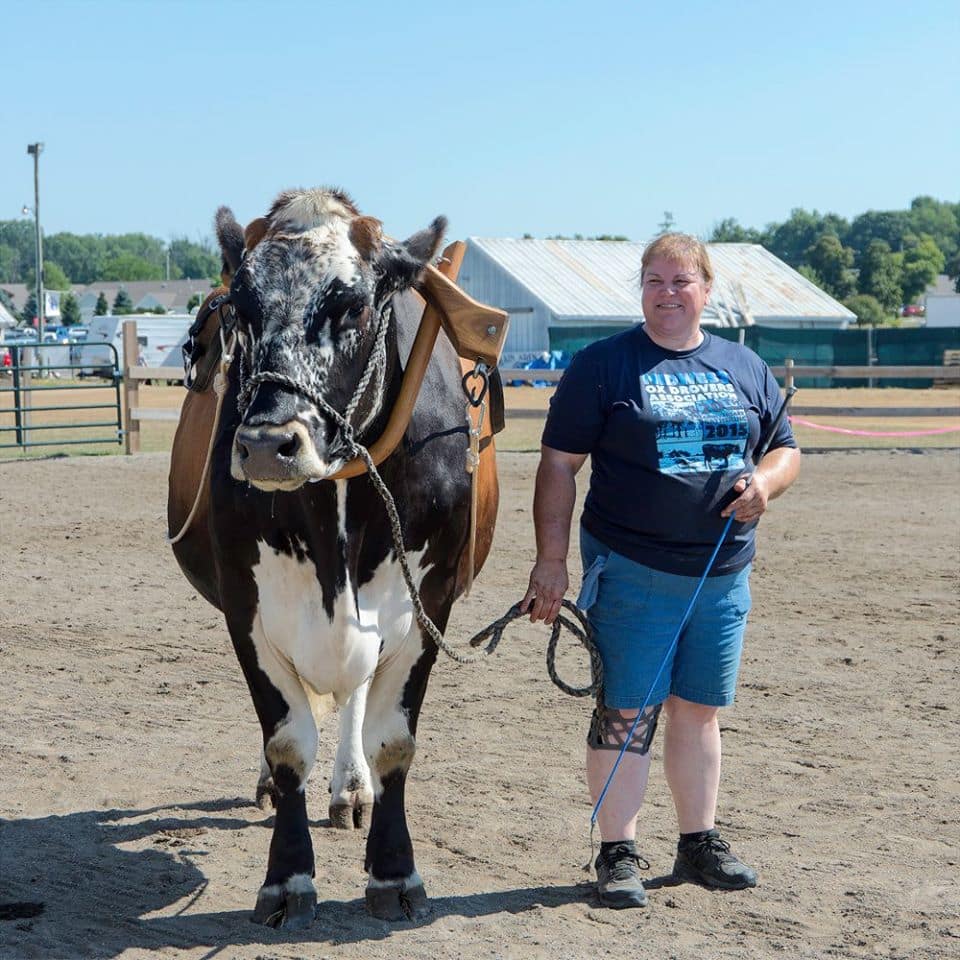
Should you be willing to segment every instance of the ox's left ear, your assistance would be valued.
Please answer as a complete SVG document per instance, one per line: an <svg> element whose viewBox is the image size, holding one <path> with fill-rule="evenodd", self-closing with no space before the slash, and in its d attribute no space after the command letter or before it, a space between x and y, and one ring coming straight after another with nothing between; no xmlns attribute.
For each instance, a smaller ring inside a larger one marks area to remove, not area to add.
<svg viewBox="0 0 960 960"><path fill-rule="evenodd" d="M215 221L215 228L223 259L221 274L222 283L228 286L232 277L238 268L242 257L244 246L244 233L230 209L222 205L216 212Z"/></svg>
<svg viewBox="0 0 960 960"><path fill-rule="evenodd" d="M380 276L379 285L383 294L411 287L418 278L424 269L436 256L441 246L448 222L445 217L439 216L425 229L416 233L401 243L385 243L376 259L377 271Z"/></svg>

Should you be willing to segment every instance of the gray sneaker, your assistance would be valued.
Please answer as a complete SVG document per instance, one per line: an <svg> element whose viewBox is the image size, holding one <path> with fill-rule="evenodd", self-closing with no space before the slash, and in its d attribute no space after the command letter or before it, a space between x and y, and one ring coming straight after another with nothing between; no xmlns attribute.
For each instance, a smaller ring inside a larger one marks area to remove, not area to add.
<svg viewBox="0 0 960 960"><path fill-rule="evenodd" d="M735 890L755 887L757 883L757 873L731 853L729 843L721 839L717 830L712 829L700 840L679 843L673 874L676 879L697 883L713 889Z"/></svg>
<svg viewBox="0 0 960 960"><path fill-rule="evenodd" d="M637 855L633 841L622 841L600 853L595 862L598 879L597 887L600 901L602 905L616 909L647 906L647 895L640 877L640 868L649 869L649 863Z"/></svg>

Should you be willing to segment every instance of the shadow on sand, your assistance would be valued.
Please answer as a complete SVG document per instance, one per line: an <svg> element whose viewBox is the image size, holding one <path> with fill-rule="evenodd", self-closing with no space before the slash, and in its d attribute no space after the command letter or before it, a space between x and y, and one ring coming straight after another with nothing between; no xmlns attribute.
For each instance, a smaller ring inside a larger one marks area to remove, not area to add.
<svg viewBox="0 0 960 960"><path fill-rule="evenodd" d="M251 924L249 910L185 914L203 895L209 881L194 861L207 853L191 846L191 838L204 832L272 828L272 818L249 820L250 800L224 799L200 803L122 810L89 811L30 819L0 821L0 956L89 957L114 958L133 948L144 950L209 948L204 958L213 958L230 946L289 943L341 944L386 939L395 931L427 926L446 916L478 917L556 907L593 898L593 884L530 887L431 899L431 913L423 920L390 925L367 914L363 899L319 902L315 921L309 930L292 934ZM176 915L145 919L140 918L177 904ZM133 850L122 847L139 843L152 845ZM327 820L314 821L315 829L330 825Z"/></svg>

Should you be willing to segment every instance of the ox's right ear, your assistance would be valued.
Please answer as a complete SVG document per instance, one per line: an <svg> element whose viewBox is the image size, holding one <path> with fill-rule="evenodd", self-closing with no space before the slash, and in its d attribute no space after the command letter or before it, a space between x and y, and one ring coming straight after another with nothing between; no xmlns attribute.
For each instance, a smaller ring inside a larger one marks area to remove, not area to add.
<svg viewBox="0 0 960 960"><path fill-rule="evenodd" d="M446 218L440 215L425 229L416 233L401 243L392 242L384 244L376 259L379 274L378 293L381 297L386 294L405 289L414 284L427 265L437 254L442 243L447 224Z"/></svg>
<svg viewBox="0 0 960 960"><path fill-rule="evenodd" d="M217 210L215 221L215 228L223 259L221 277L224 285L229 285L230 281L240 264L244 248L244 233L229 207L223 206Z"/></svg>

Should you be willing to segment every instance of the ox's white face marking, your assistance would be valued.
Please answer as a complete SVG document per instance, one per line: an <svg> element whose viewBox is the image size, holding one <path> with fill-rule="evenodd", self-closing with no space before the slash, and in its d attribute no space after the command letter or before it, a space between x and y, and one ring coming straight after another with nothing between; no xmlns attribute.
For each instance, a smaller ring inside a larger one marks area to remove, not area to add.
<svg viewBox="0 0 960 960"><path fill-rule="evenodd" d="M287 227L297 232L305 231L318 224L330 219L346 220L355 216L356 211L347 206L340 198L329 191L321 189L311 189L292 194L277 212L272 221L273 225Z"/></svg>

